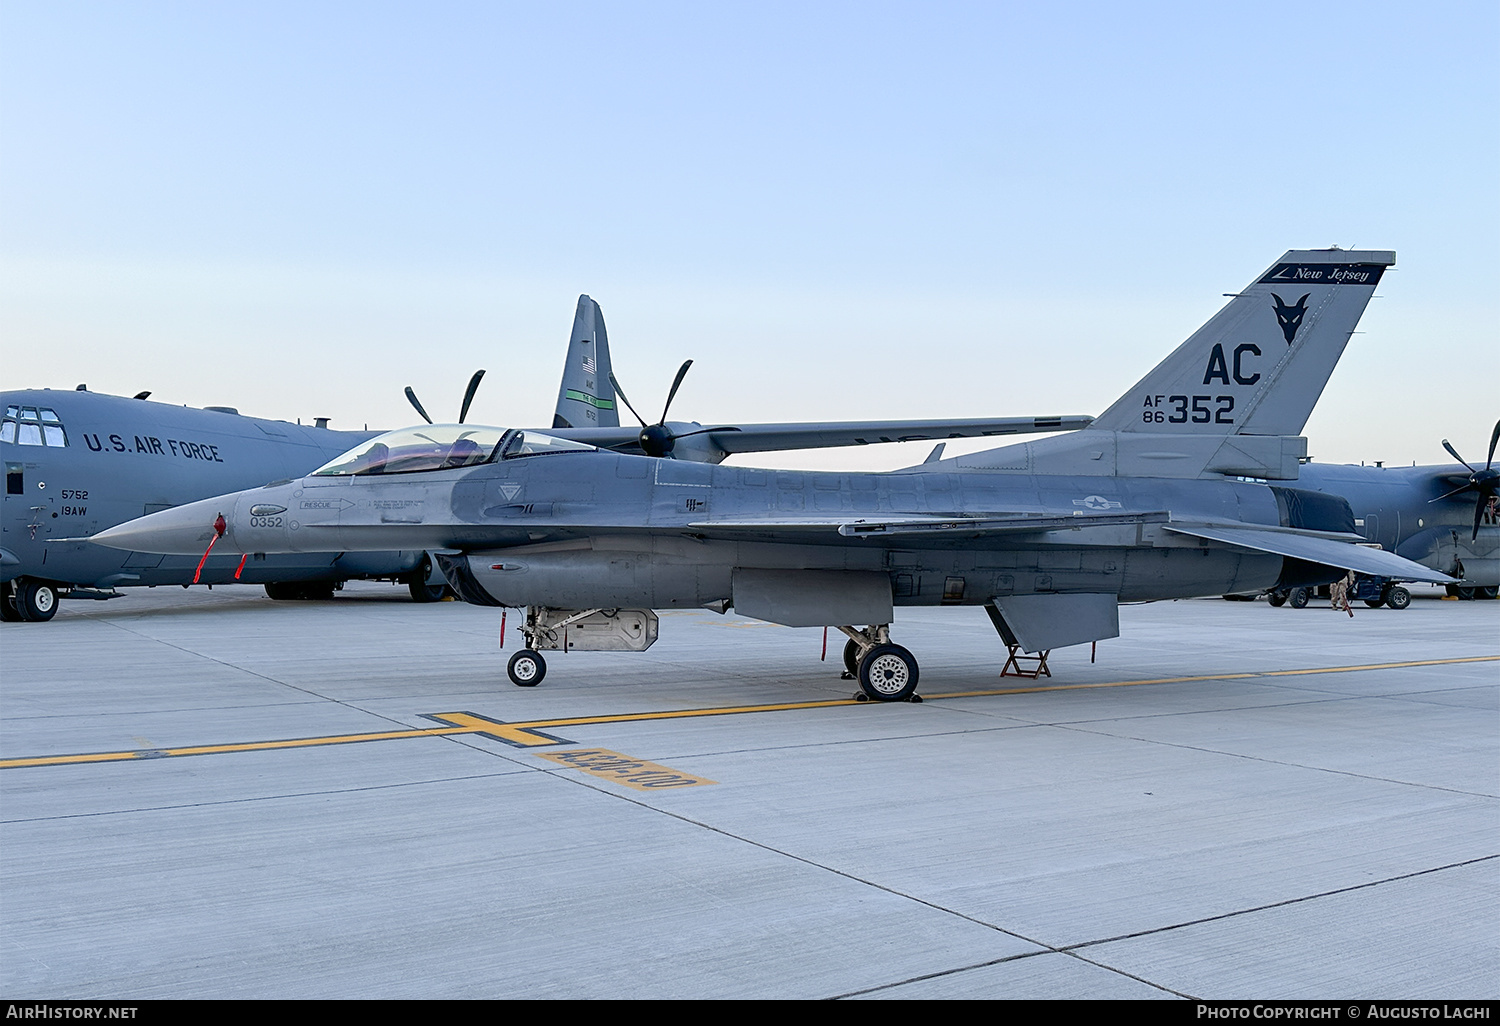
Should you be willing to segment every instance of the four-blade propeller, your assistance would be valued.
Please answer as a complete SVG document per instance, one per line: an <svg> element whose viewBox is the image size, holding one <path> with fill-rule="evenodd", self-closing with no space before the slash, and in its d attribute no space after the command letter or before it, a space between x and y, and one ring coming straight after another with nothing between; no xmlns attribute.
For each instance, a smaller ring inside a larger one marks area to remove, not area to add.
<svg viewBox="0 0 1500 1026"><path fill-rule="evenodd" d="M656 458L670 458L678 439L694 435L725 431L735 431L740 429L730 426L708 427L680 433L674 432L666 423L667 412L685 376L693 362L690 358L682 364L669 391L661 417L656 423L649 424L630 403L613 373L609 373L609 379L616 393L629 410L640 421L642 428L635 443L645 455ZM631 443L611 447L616 449L631 447Z"/></svg>
<svg viewBox="0 0 1500 1026"><path fill-rule="evenodd" d="M1449 454L1470 471L1469 480L1464 484L1430 501L1435 502L1472 490L1477 493L1471 540L1475 540L1487 506L1492 506L1500 495L1500 471L1492 467L1497 444L1500 440L1500 421L1496 422L1491 439L1484 470L1477 470L1466 462L1446 438L1441 443Z"/></svg>

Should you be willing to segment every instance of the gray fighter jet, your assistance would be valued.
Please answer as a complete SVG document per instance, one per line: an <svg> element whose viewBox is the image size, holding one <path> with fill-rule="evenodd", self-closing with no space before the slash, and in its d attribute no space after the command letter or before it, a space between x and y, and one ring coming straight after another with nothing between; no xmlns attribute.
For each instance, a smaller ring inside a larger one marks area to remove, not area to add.
<svg viewBox="0 0 1500 1026"><path fill-rule="evenodd" d="M656 609L701 607L793 626L833 626L847 635L846 658L870 699L908 699L918 687L917 659L889 638L894 605L983 605L1011 651L1038 652L1118 635L1118 602L1204 596L1333 581L1348 571L1444 583L1451 578L1391 553L1364 547L1346 500L1294 486L1307 445L1300 432L1385 269L1395 262L1390 251L1289 251L1084 430L885 473L778 472L621 454L546 432L450 425L393 432L364 443L301 480L232 494L142 518L95 536L99 544L170 553L198 553L215 537L236 552L365 551L396 546L435 550L451 585L471 603L526 607L524 648L509 661L510 678L523 687L543 679L546 650L644 650L657 637Z"/></svg>

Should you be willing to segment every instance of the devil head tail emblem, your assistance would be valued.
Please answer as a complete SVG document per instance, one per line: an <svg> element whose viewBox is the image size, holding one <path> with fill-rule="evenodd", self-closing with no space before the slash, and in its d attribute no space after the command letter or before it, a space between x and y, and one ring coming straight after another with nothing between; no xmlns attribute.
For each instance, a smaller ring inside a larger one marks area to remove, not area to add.
<svg viewBox="0 0 1500 1026"><path fill-rule="evenodd" d="M1306 302L1310 294L1304 294L1295 305L1286 305L1280 296L1272 293L1275 304L1275 313L1285 339L1288 345L1292 344L1306 312Z"/></svg>

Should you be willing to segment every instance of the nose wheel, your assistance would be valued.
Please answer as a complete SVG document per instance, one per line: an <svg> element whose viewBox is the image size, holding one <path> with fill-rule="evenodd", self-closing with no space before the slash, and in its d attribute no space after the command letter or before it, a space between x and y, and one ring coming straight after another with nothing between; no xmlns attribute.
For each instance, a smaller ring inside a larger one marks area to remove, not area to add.
<svg viewBox="0 0 1500 1026"><path fill-rule="evenodd" d="M522 649L514 654L509 661L507 668L508 676L517 687L534 687L542 681L546 673L546 662L540 654L530 649Z"/></svg>

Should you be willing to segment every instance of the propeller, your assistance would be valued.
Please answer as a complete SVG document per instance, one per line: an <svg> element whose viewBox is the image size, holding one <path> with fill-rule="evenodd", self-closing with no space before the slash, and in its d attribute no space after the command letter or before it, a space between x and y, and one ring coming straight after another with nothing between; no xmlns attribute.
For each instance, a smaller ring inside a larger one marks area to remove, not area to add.
<svg viewBox="0 0 1500 1026"><path fill-rule="evenodd" d="M457 423L464 423L477 389L486 371L481 369L474 373L469 382L464 395ZM412 387L406 386L405 395L418 414L429 424L433 423L433 419L427 412L418 399Z"/></svg>
<svg viewBox="0 0 1500 1026"><path fill-rule="evenodd" d="M694 435L725 431L736 431L740 428L726 426L702 428L687 432L677 433L666 425L667 413L693 360L689 359L684 362L677 373L668 394L661 417L656 423L648 424L629 401L611 370L609 379L616 393L629 410L641 423L642 427L635 444L648 456L656 458L670 458L677 440ZM629 448L630 443L611 448Z"/></svg>
<svg viewBox="0 0 1500 1026"><path fill-rule="evenodd" d="M1477 493L1471 540L1477 540L1478 531L1487 505L1495 504L1500 493L1500 471L1492 467L1497 444L1500 440L1500 421L1496 422L1491 439L1484 470L1477 470L1466 462L1446 438L1441 443L1449 454L1470 471L1469 480L1464 484L1430 501L1435 502L1472 490Z"/></svg>

